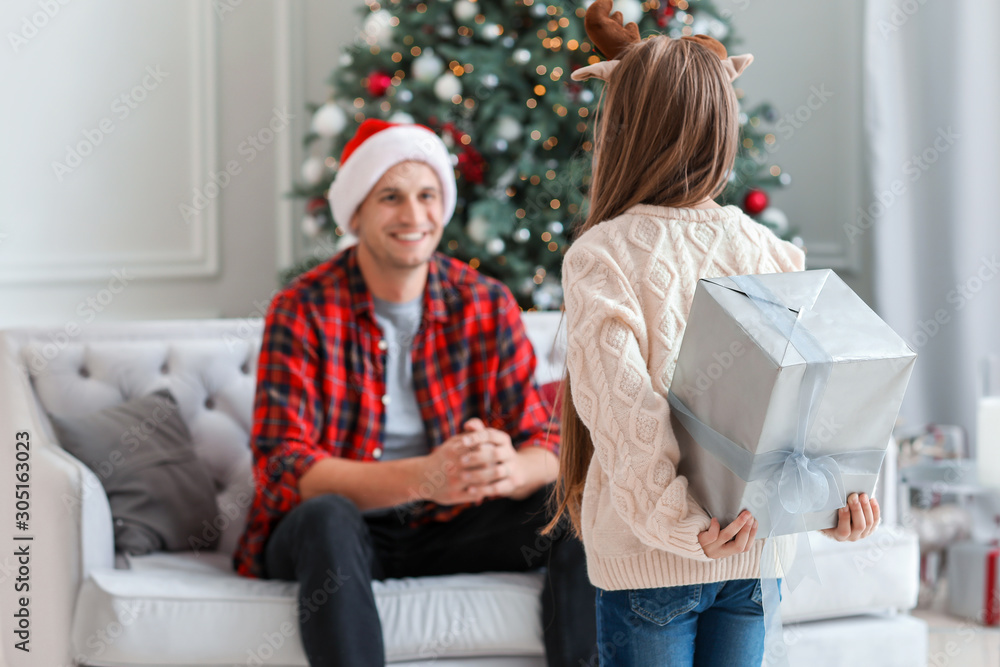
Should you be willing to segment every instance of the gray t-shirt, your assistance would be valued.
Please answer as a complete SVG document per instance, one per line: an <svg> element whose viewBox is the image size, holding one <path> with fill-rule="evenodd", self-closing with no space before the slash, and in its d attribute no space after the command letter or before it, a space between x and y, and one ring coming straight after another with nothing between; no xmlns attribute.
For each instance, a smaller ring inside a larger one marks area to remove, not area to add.
<svg viewBox="0 0 1000 667"><path fill-rule="evenodd" d="M383 332L383 339L388 344L386 360L386 393L390 400L386 408L386 416L381 460L385 461L429 454L429 450L425 428L416 399L413 383L411 351L413 339L420 325L423 306L421 297L406 303L394 303L373 297L375 317Z"/></svg>

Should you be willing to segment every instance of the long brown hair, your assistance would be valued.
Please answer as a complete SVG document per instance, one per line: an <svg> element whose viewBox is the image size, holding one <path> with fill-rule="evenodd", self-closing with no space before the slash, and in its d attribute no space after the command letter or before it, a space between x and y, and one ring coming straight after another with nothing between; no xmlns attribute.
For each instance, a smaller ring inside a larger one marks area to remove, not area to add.
<svg viewBox="0 0 1000 667"><path fill-rule="evenodd" d="M597 120L588 216L571 234L575 239L594 226L623 213L638 203L685 208L722 193L735 160L739 131L736 95L717 55L698 42L660 36L633 44L623 50L603 94L603 107ZM561 385L561 425L560 466L552 501L554 516L542 533L550 533L567 513L575 533L581 535L581 508L584 485L594 449L590 434L573 405L568 371Z"/></svg>

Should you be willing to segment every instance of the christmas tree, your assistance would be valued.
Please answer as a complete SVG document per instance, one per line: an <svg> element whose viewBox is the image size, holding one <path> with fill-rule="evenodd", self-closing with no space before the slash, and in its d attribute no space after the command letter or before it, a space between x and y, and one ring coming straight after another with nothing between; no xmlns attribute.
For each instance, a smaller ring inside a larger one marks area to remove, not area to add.
<svg viewBox="0 0 1000 667"><path fill-rule="evenodd" d="M334 227L325 197L344 145L365 118L421 123L439 133L453 153L458 183L458 204L452 223L445 228L440 250L507 284L523 308L556 309L561 305L560 268L572 223L586 215L585 191L589 178L593 115L602 83L571 81L571 71L601 59L584 32L583 17L589 3L560 0L456 0L452 1L367 0L357 41L345 49L330 81L334 92L325 104L311 107L313 128L305 140L311 152L292 195L309 199L303 229L327 255L343 243L344 230ZM790 178L768 160L768 148L776 138L766 130L778 114L766 103L741 112L741 146L733 176L719 203L734 203L785 238L792 234L781 211L768 207L767 190L788 184ZM614 7L640 26L640 34L711 35L731 50L736 41L728 17L707 0L617 0ZM288 270L286 280L320 261L315 256Z"/></svg>

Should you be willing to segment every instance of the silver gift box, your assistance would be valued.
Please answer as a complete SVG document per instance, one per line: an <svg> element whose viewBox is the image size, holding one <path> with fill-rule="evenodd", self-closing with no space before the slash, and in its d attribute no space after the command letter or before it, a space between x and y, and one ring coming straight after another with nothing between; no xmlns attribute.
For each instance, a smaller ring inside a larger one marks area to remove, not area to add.
<svg viewBox="0 0 1000 667"><path fill-rule="evenodd" d="M807 365L806 359L730 277L699 280L671 384L671 392L700 420L757 458L765 453L791 449L799 429L799 393ZM830 369L823 393L815 401L804 444L805 454L810 457L864 450L886 450L917 354L857 296L832 270L816 270L753 276L786 309L826 352ZM679 472L687 477L691 494L724 527L746 508L759 520L758 538L771 532L767 508L775 493L775 479L746 482L698 444L677 419L674 411L672 423L682 451ZM873 493L880 466L874 465L867 469L847 469L842 477L846 492ZM797 529L776 530L775 534L834 527L838 521L836 509L800 514L802 521Z"/></svg>

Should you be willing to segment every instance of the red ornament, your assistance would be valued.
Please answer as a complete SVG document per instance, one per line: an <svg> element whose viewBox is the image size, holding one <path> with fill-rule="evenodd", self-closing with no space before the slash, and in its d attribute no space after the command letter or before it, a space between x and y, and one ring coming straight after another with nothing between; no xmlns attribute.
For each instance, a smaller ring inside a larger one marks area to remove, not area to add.
<svg viewBox="0 0 1000 667"><path fill-rule="evenodd" d="M769 199L766 193L761 190L754 189L749 191L744 199L743 210L750 215L757 215L766 209L769 203Z"/></svg>
<svg viewBox="0 0 1000 667"><path fill-rule="evenodd" d="M368 77L368 82L367 89L370 95L374 97L382 97L391 85L391 78L387 73L377 71L371 73Z"/></svg>
<svg viewBox="0 0 1000 667"><path fill-rule="evenodd" d="M656 17L657 23L660 28L666 27L675 12L675 7L665 0L661 0L660 7Z"/></svg>

